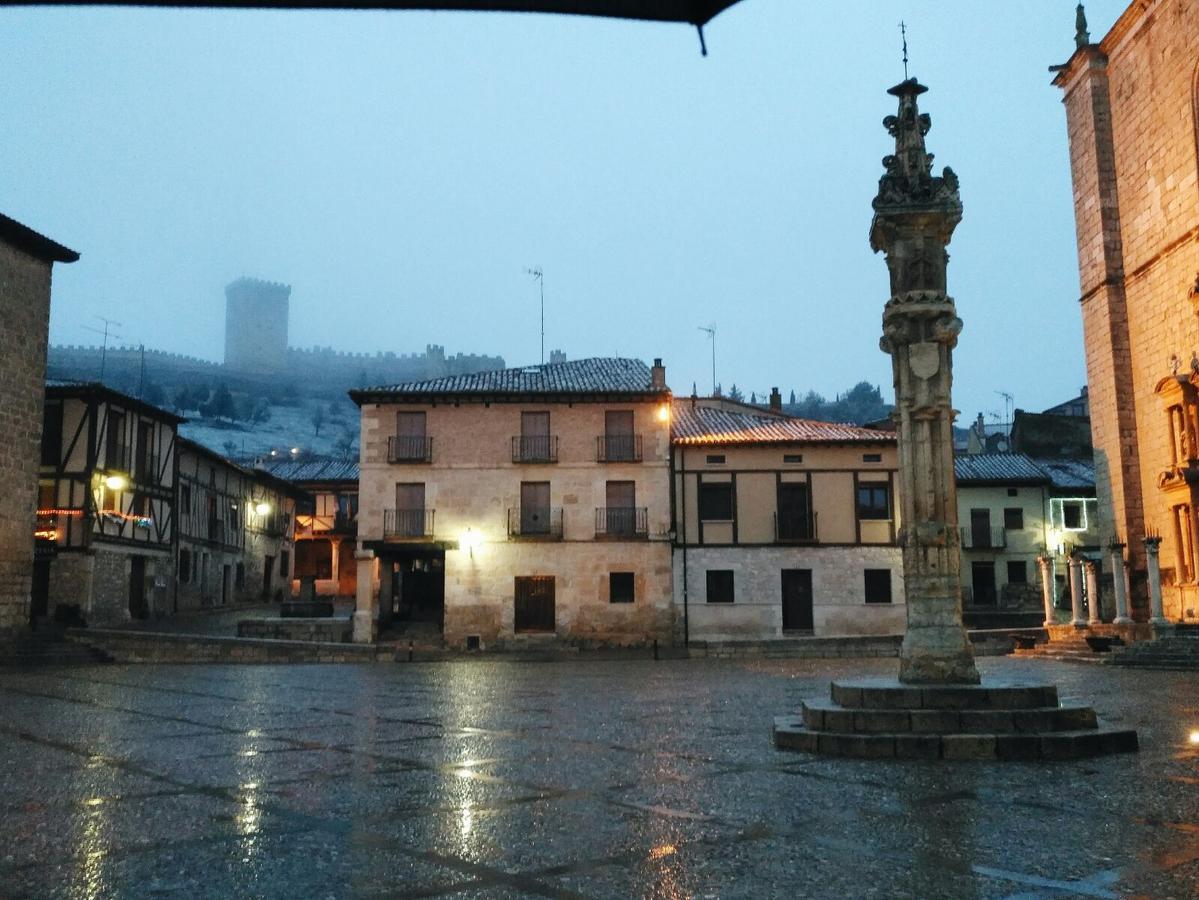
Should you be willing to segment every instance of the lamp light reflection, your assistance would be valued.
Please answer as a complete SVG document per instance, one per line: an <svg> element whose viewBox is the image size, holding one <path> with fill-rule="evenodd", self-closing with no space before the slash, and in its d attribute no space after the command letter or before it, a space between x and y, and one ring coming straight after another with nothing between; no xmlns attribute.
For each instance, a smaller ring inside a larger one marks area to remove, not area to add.
<svg viewBox="0 0 1199 900"><path fill-rule="evenodd" d="M1192 745L1199 745L1199 729L1193 729L1189 734L1188 738L1188 742Z"/></svg>

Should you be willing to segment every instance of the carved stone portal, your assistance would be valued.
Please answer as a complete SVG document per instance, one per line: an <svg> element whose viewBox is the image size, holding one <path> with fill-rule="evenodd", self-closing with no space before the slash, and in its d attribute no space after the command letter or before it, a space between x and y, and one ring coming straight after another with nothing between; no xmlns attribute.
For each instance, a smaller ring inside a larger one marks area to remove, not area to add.
<svg viewBox="0 0 1199 900"><path fill-rule="evenodd" d="M961 616L960 543L953 464L952 353L962 326L951 297L946 294L947 245L962 214L957 178L947 167L941 176L933 176L924 137L931 128L931 119L917 109L917 97L927 89L911 78L888 91L899 99L898 115L887 117L883 123L895 140L895 154L885 158L870 236L872 249L885 252L893 293L884 310L881 348L892 355L898 432L900 493L904 526L898 534L903 551L908 623L900 658L900 681L913 684L958 683L974 684L980 681Z"/></svg>

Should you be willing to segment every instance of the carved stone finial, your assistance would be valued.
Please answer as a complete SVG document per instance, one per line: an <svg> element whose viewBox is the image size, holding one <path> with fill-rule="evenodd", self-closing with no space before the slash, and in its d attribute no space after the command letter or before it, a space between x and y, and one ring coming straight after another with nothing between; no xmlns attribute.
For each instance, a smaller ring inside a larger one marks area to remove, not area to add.
<svg viewBox="0 0 1199 900"><path fill-rule="evenodd" d="M1084 5L1080 2L1077 6L1076 11L1076 32L1075 39L1076 47L1081 48L1088 46L1090 41Z"/></svg>

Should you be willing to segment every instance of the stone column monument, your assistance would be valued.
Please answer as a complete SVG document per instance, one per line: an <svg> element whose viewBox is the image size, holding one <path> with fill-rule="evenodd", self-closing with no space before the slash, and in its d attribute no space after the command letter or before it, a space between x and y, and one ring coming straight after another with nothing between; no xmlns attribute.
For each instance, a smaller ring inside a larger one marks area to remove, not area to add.
<svg viewBox="0 0 1199 900"><path fill-rule="evenodd" d="M881 348L892 356L899 446L899 489L904 520L899 539L902 545L907 609L907 630L901 650L900 681L907 683L979 683L979 677L961 617L960 544L953 462L952 352L962 327L952 298L946 294L947 245L962 215L957 176L947 167L939 177L932 174L933 155L927 152L924 139L932 124L929 115L918 112L917 97L928 89L911 78L887 91L898 99L898 114L886 117L884 125L895 140L895 152L882 160L887 172L880 179L870 234L872 249L886 253L891 296L884 309Z"/></svg>

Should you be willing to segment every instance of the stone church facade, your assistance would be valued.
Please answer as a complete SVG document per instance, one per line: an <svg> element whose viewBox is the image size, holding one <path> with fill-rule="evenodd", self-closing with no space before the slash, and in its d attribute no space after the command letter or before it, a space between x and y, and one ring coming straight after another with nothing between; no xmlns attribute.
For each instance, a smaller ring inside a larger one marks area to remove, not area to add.
<svg viewBox="0 0 1199 900"><path fill-rule="evenodd" d="M1055 67L1054 84L1064 92L1075 207L1083 320L1102 541L1127 543L1135 618L1149 617L1147 575L1157 544L1143 538L1160 536L1160 565L1165 618L1172 621L1199 619L1199 0L1137 0L1126 9L1106 36L1092 44L1081 6L1078 15L1075 51L1066 64Z"/></svg>

